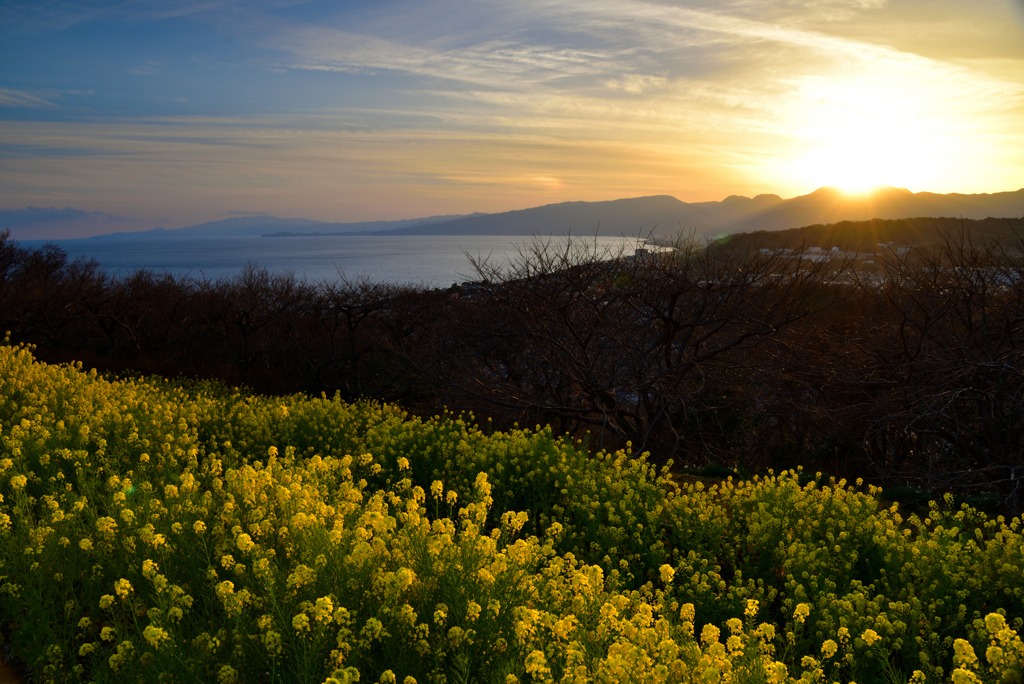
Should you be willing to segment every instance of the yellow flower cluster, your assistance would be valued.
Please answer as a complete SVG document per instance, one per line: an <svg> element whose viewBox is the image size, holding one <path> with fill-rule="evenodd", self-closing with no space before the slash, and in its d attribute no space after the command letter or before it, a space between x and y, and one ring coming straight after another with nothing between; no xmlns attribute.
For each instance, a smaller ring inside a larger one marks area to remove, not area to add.
<svg viewBox="0 0 1024 684"><path fill-rule="evenodd" d="M714 486L682 485L628 452L590 454L576 441L555 439L547 429L485 435L460 418L410 419L395 407L318 397L253 397L210 384L147 380L109 381L76 367L38 364L28 348L0 346L0 629L36 680L427 682L431 681L644 682L950 681L1020 682L1024 653L1024 549L1019 520L989 519L968 508L934 505L927 518L902 518L897 508L878 510L877 491L841 482L801 484L797 471Z"/></svg>

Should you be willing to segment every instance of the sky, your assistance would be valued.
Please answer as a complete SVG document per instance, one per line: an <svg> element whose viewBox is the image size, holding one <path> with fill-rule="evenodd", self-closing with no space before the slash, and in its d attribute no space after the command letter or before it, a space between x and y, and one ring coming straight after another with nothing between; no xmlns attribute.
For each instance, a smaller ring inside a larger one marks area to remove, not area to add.
<svg viewBox="0 0 1024 684"><path fill-rule="evenodd" d="M594 201L663 194L689 202L771 193L793 198L829 184L855 189L879 183L929 192L990 193L1024 188L1024 0L386 0L368 2L277 0L4 0L0 5L0 210L22 210L19 220L65 221L79 232L173 228L257 212L332 221L359 221L512 210L565 201Z"/></svg>

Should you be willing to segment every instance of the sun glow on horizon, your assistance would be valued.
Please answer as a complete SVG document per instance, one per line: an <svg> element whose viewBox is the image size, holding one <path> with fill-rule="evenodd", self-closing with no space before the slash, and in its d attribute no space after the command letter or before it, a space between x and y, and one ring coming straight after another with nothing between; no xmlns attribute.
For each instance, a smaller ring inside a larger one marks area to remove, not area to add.
<svg viewBox="0 0 1024 684"><path fill-rule="evenodd" d="M790 177L814 186L834 186L851 195L861 195L883 186L927 188L950 185L957 171L952 161L961 146L953 116L925 108L921 104L928 101L927 92L915 92L859 78L836 82L817 82L805 88L803 104L811 106L797 115L799 150L785 171Z"/></svg>
<svg viewBox="0 0 1024 684"><path fill-rule="evenodd" d="M880 190L889 186L885 184L866 182L860 183L852 181L848 183L833 186L845 195L852 198L867 197Z"/></svg>

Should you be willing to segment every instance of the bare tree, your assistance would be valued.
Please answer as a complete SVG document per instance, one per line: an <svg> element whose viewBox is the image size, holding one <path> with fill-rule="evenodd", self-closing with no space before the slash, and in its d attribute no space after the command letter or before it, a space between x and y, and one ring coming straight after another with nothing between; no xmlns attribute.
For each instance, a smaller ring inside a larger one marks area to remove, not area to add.
<svg viewBox="0 0 1024 684"><path fill-rule="evenodd" d="M744 364L744 353L831 300L832 270L828 264L804 261L799 254L749 252L682 242L674 250L630 256L602 253L588 242L570 239L558 244L537 240L507 266L475 261L481 282L449 302L450 316L433 331L431 341L417 350L424 369L466 394L545 422L556 421L566 433L587 427L632 443L638 449L653 448L660 457L707 448L705 437L690 430L695 412L715 413L716 394Z"/></svg>
<svg viewBox="0 0 1024 684"><path fill-rule="evenodd" d="M874 308L875 320L853 341L865 362L861 383L871 382L871 421L863 434L868 451L881 471L909 474L930 489L954 490L983 484L998 487L1010 507L1019 511L1024 461L1024 271L1020 257L995 240L976 244L967 233L946 236L935 249L892 255L886 264L884 283L863 289Z"/></svg>
<svg viewBox="0 0 1024 684"><path fill-rule="evenodd" d="M291 343L291 360L296 372L302 379L302 385L310 391L339 391L347 400L366 396L381 397L395 393L402 380L395 378L394 360L383 358L392 354L384 343L386 332L385 319L390 317L392 303L397 299L414 295L415 287L386 283L377 283L364 278L354 280L341 276L338 280L319 282L303 309L302 316L288 331Z"/></svg>
<svg viewBox="0 0 1024 684"><path fill-rule="evenodd" d="M311 299L311 285L289 273L276 274L249 263L236 278L225 281L204 281L199 284L193 304L198 316L192 323L198 336L213 339L222 359L234 367L238 383L252 382L254 371L273 372L274 366L288 350L288 329L302 316L304 304Z"/></svg>

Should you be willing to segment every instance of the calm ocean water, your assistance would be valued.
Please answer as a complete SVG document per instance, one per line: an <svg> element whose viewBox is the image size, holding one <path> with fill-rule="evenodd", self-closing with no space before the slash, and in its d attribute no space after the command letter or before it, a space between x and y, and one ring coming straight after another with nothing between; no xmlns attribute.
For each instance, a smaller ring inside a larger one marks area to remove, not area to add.
<svg viewBox="0 0 1024 684"><path fill-rule="evenodd" d="M79 256L96 259L109 273L130 272L141 268L211 279L229 278L237 274L249 262L275 272L292 272L311 281L336 280L341 273L350 278L366 277L373 281L444 287L476 277L467 255L489 257L493 262L504 264L529 242L529 238L506 236L338 236L265 238L253 237L159 240L155 239L133 240L53 240L73 259ZM596 239L597 249L625 247L631 254L636 239L600 237ZM42 245L45 241L20 241L26 247ZM595 238L578 238L594 245ZM565 238L552 238L552 243L557 244Z"/></svg>

